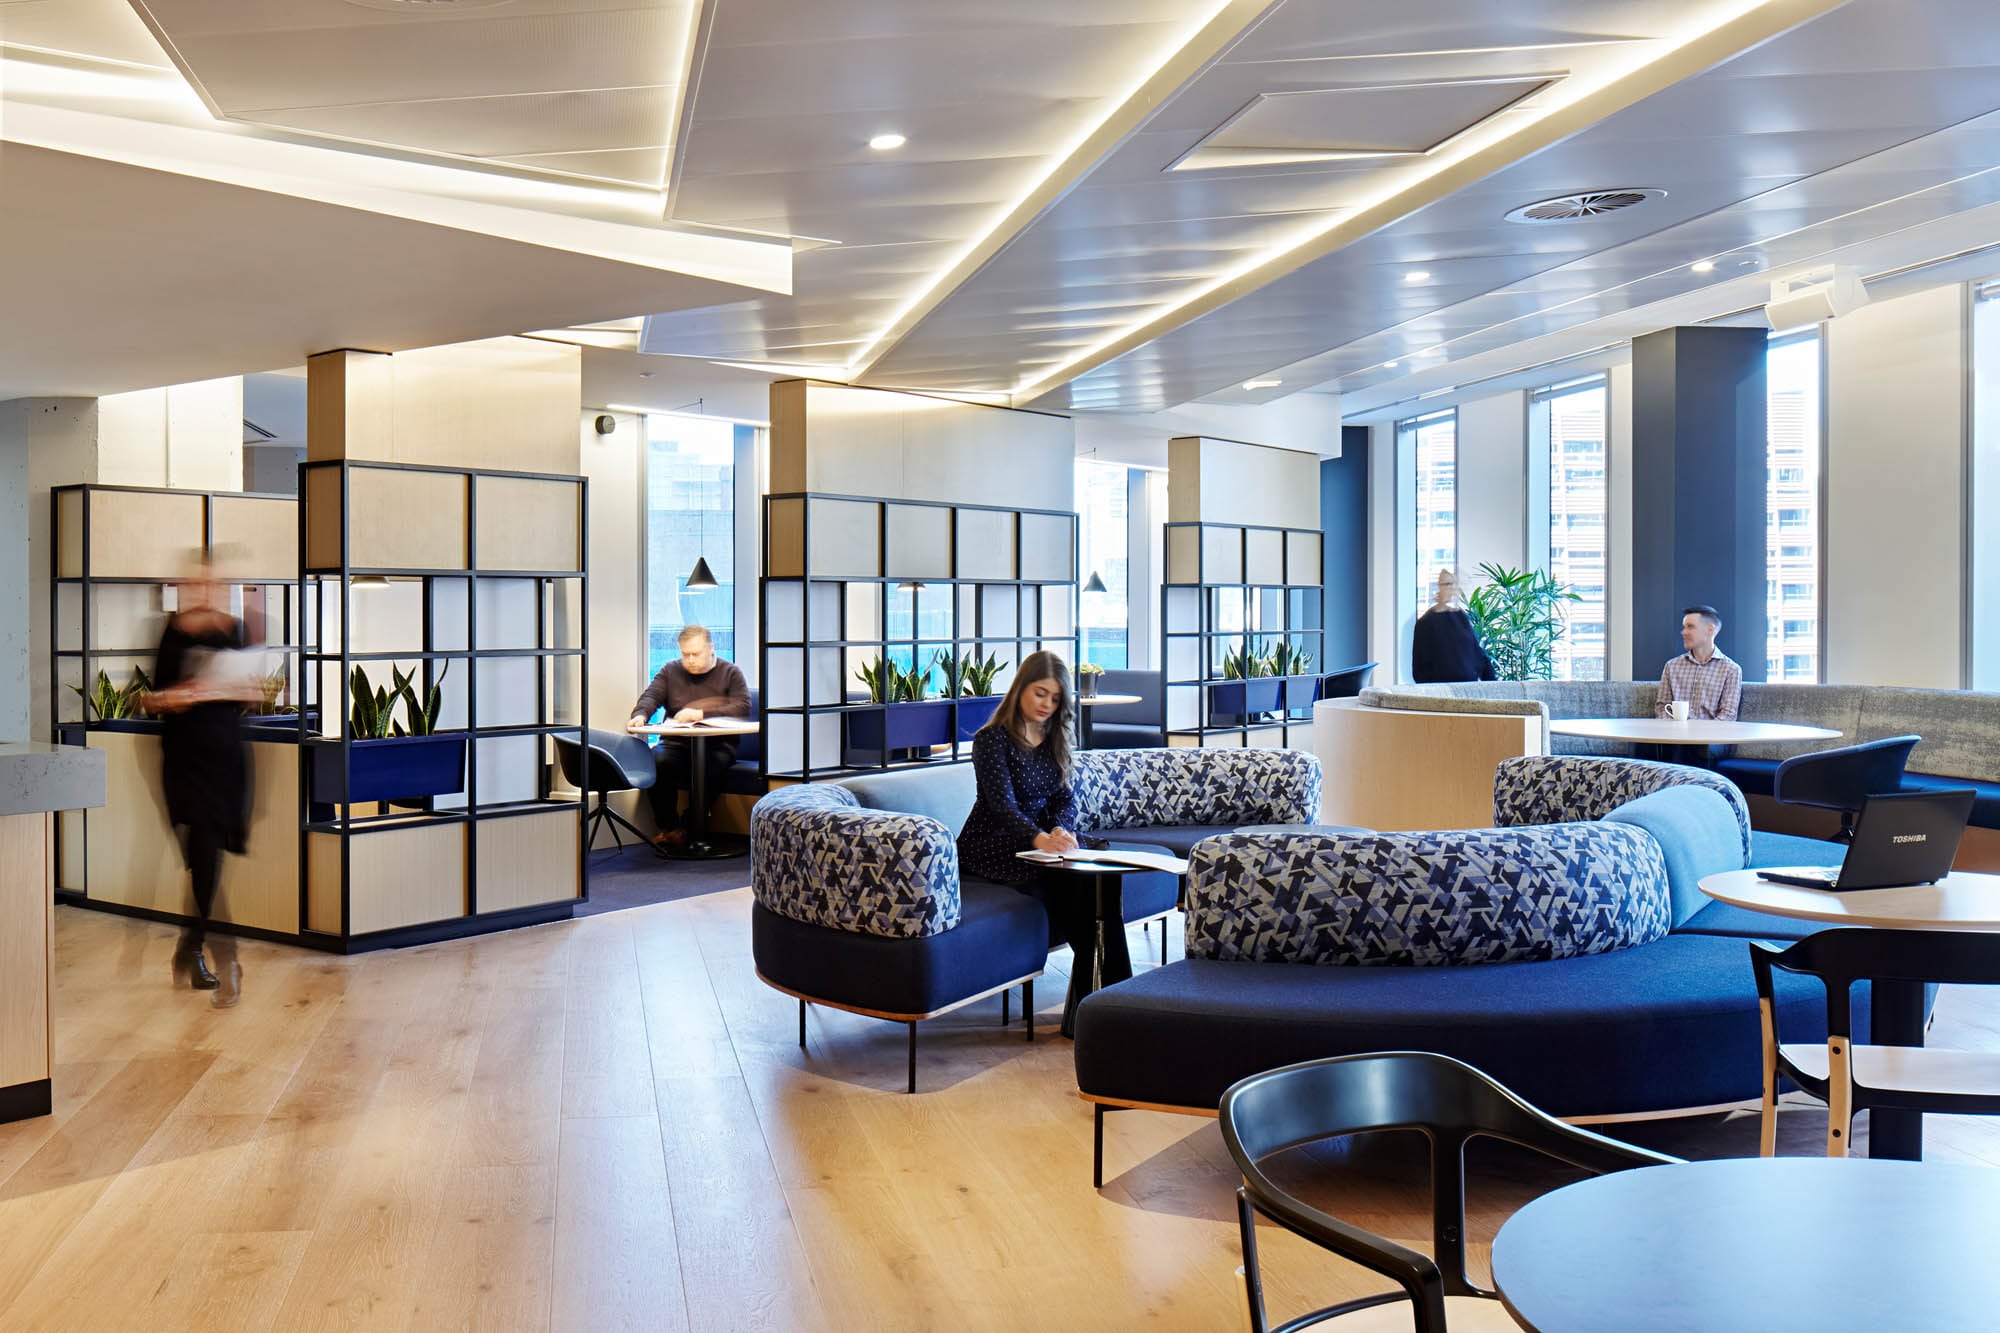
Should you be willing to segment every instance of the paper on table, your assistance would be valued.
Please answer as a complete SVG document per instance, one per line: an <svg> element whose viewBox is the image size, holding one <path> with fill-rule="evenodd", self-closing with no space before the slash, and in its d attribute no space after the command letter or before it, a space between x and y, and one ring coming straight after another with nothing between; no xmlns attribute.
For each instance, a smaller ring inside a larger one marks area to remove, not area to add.
<svg viewBox="0 0 2000 1333"><path fill-rule="evenodd" d="M1177 875L1187 872L1187 862L1168 854L1132 850L1079 848L1067 852L1054 853L1037 850L1027 850L1016 853L1018 858L1044 864L1063 862L1090 864L1107 864L1125 867L1154 870Z"/></svg>

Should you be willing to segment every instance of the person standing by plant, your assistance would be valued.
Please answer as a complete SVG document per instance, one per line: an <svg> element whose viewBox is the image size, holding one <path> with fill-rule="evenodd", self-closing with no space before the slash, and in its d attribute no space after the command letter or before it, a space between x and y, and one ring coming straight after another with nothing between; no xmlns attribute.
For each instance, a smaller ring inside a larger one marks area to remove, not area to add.
<svg viewBox="0 0 2000 1333"><path fill-rule="evenodd" d="M224 589L214 578L207 553L197 551L177 586L177 609L162 632L153 679L158 687L142 696L145 709L161 716L162 783L169 820L179 831L199 921L183 929L172 959L174 978L198 990L213 990L212 1006L225 1009L239 1003L242 971L234 937L222 934L213 941L214 972L203 955L225 852L239 854L245 850L250 815L248 750L242 735L242 705L261 699L261 681L223 668L218 656L243 648L243 625L218 602Z"/></svg>
<svg viewBox="0 0 2000 1333"><path fill-rule="evenodd" d="M1448 568L1437 571L1433 604L1418 618L1413 632L1411 671L1415 683L1434 683L1494 680L1498 678L1494 663L1482 645L1464 603L1460 602L1457 574Z"/></svg>
<svg viewBox="0 0 2000 1333"><path fill-rule="evenodd" d="M748 717L750 713L749 689L741 668L716 656L709 631L701 625L689 624L678 634L679 659L665 663L634 705L627 730L648 724L654 712L663 709L674 723L693 724L709 717ZM692 743L682 738L664 737L654 750L658 779L647 795L659 830L652 839L656 849L686 845L695 813L691 807L683 818L677 810L679 790L692 790ZM706 790L713 796L719 794L721 778L735 760L736 744L721 736L705 741Z"/></svg>

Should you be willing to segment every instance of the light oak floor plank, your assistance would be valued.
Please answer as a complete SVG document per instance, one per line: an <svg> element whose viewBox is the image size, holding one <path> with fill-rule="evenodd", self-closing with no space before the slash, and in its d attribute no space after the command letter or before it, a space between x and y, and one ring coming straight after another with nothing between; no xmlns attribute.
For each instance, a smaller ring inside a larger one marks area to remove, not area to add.
<svg viewBox="0 0 2000 1333"><path fill-rule="evenodd" d="M0 1333L109 1329L662 1330L1013 1330L1033 1326L1189 1330L1243 1325L1231 1168L1214 1122L1138 1111L1108 1117L1106 1188L1089 1189L1091 1109L1076 1098L1071 1049L1056 1033L1070 958L1058 950L1037 988L1037 1042L1025 1043L1020 1014L1003 1030L996 998L922 1025L918 1096L905 1095L902 1026L814 1007L801 1051L795 1002L755 980L745 890L470 940L342 959L250 942L243 1005L225 1013L167 984L173 931L150 923L58 908L55 1115L0 1128ZM1280 1180L1345 1217L1419 1249L1429 1245L1424 1154L1414 1135L1391 1135L1290 1153L1271 1165ZM1565 1169L1497 1146L1474 1151L1467 1199L1473 1271L1483 1276L1491 1235L1516 1207L1572 1177ZM1275 1317L1380 1289L1379 1279L1264 1227L1264 1280ZM1736 1113L1625 1128L1634 1141L1696 1158L1755 1153L1757 1118ZM1936 1044L2000 1050L2000 995L1948 987L1931 1034ZM2000 1166L2000 1119L1930 1117L1926 1143L1932 1158ZM1825 1111L1803 1105L1782 1114L1781 1152L1820 1153ZM1150 966L1157 945L1132 934L1134 961Z"/></svg>

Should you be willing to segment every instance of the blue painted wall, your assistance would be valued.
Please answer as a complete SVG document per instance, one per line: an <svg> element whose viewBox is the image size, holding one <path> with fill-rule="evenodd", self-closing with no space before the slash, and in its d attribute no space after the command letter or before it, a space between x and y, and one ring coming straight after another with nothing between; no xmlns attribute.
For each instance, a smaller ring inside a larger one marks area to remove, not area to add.
<svg viewBox="0 0 2000 1333"><path fill-rule="evenodd" d="M1322 670L1334 670L1367 662L1368 566L1368 455L1371 432L1365 427L1343 427L1341 455L1321 463L1320 491L1325 617L1325 647Z"/></svg>

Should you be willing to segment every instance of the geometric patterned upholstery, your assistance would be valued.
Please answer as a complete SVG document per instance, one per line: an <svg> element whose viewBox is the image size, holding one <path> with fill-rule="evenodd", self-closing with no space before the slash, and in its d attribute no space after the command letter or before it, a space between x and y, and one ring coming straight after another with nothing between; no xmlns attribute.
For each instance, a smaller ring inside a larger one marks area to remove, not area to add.
<svg viewBox="0 0 2000 1333"><path fill-rule="evenodd" d="M852 792L830 783L795 784L768 793L751 808L751 863L754 897L766 910L813 925L889 938L910 939L939 934L959 925L961 904L955 835L934 818L863 808Z"/></svg>
<svg viewBox="0 0 2000 1333"><path fill-rule="evenodd" d="M1076 754L1072 782L1080 826L1089 830L1133 829L1154 825L1199 825L1229 827L1266 823L1307 823L1318 819L1322 772L1314 755L1290 749L1163 747L1131 750L1088 750Z"/></svg>
<svg viewBox="0 0 2000 1333"><path fill-rule="evenodd" d="M1438 966L1548 960L1622 950L1664 937L1672 923L1666 867L1658 844L1642 829L1622 824L1560 823L1532 827L1371 835L1227 834L1197 844L1190 859L1185 949L1190 959L1366 966Z"/></svg>
<svg viewBox="0 0 2000 1333"><path fill-rule="evenodd" d="M1728 802L1735 815L1746 862L1750 853L1750 816L1745 798L1735 784L1708 770L1670 763L1597 756L1548 755L1507 758L1498 763L1494 789L1494 824L1500 828L1597 820L1623 804L1667 787L1696 784L1714 791Z"/></svg>

